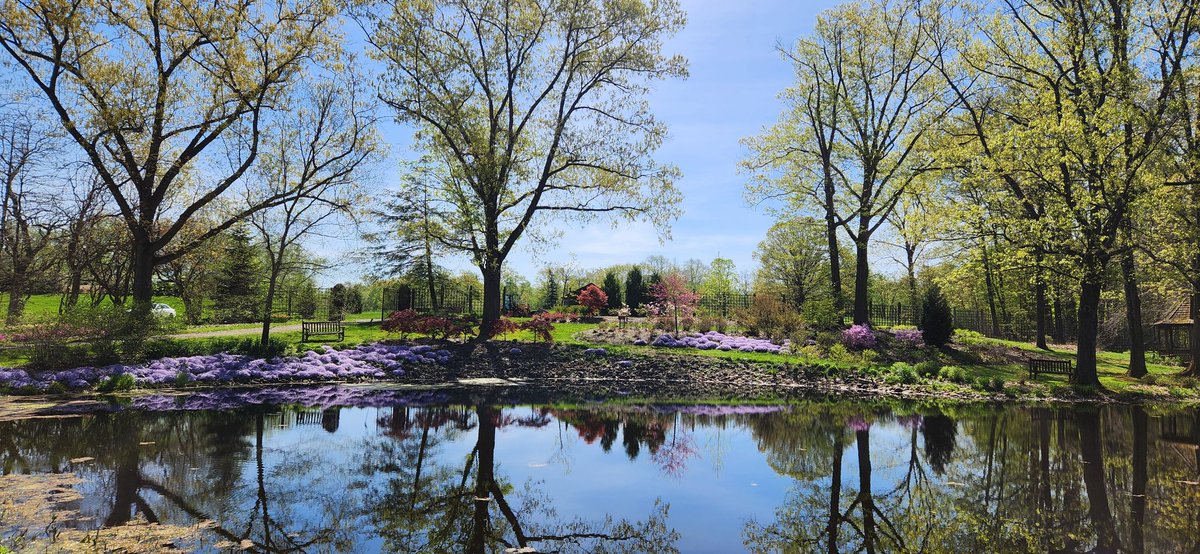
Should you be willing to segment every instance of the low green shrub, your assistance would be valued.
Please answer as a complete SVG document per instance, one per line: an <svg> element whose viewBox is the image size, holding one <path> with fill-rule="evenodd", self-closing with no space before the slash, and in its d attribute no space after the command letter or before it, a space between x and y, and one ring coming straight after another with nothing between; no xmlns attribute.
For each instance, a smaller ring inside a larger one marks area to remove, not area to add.
<svg viewBox="0 0 1200 554"><path fill-rule="evenodd" d="M96 389L100 392L106 392L128 391L133 389L135 382L133 375L126 373L107 378L100 382Z"/></svg>
<svg viewBox="0 0 1200 554"><path fill-rule="evenodd" d="M915 365L916 372L922 377L927 378L937 376L941 367L939 363L935 361L923 361Z"/></svg>
<svg viewBox="0 0 1200 554"><path fill-rule="evenodd" d="M885 383L890 384L912 384L919 381L919 376L914 367L907 363L899 362L891 366L891 370L884 378Z"/></svg>
<svg viewBox="0 0 1200 554"><path fill-rule="evenodd" d="M938 370L937 375L939 379L950 382L959 383L965 382L966 378L965 370L958 366L944 366Z"/></svg>

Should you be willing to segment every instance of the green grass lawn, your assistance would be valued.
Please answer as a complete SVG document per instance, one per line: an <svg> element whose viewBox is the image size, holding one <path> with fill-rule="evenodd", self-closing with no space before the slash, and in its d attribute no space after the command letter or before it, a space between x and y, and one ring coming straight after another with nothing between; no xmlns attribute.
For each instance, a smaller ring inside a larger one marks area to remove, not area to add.
<svg viewBox="0 0 1200 554"><path fill-rule="evenodd" d="M23 322L27 323L46 320L58 316L62 297L62 294L37 294L29 297L26 301L23 316ZM185 309L183 303L179 297L169 296L154 296L153 302L167 304L176 310L181 317ZM0 292L0 308L6 315L9 298L8 294ZM85 295L80 297L79 302L84 305L90 305L91 299ZM111 300L105 297L101 305L111 305Z"/></svg>

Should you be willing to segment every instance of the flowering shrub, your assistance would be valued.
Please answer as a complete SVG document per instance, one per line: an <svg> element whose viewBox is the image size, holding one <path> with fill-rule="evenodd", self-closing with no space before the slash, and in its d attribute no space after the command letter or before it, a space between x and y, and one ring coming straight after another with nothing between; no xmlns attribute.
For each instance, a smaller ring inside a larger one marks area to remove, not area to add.
<svg viewBox="0 0 1200 554"><path fill-rule="evenodd" d="M608 297L606 293L594 284L590 284L582 290L581 290L576 299L578 303L586 309L589 316L594 315L607 306L608 302Z"/></svg>
<svg viewBox="0 0 1200 554"><path fill-rule="evenodd" d="M911 348L923 348L925 345L923 337L923 331L916 329L898 329L892 332L897 343L904 347Z"/></svg>
<svg viewBox="0 0 1200 554"><path fill-rule="evenodd" d="M539 340L545 342L552 342L553 338L552 333L554 328L552 320L543 315L539 315L519 324L519 328L530 331L533 335L535 340Z"/></svg>
<svg viewBox="0 0 1200 554"><path fill-rule="evenodd" d="M0 369L0 385L16 389L46 390L56 382L73 389L91 388L123 374L129 375L137 385L146 386L195 382L202 383L225 382L282 382L302 380L359 380L402 375L404 364L447 364L451 353L425 345L414 346L371 344L344 350L323 347L321 352L309 351L300 356L260 359L225 353L212 355L165 358L134 366L118 364L102 367L82 367L33 375L21 369Z"/></svg>
<svg viewBox="0 0 1200 554"><path fill-rule="evenodd" d="M707 333L693 333L681 338L677 338L670 334L663 334L649 344L655 346L674 348L693 348L701 350L713 350L770 353L784 353L791 343L786 340L781 344L775 344L768 340L762 339L726 335L715 331L711 331Z"/></svg>
<svg viewBox="0 0 1200 554"><path fill-rule="evenodd" d="M873 332L867 324L858 324L850 327L842 332L842 342L848 349L855 350L864 350L874 347L876 343L876 338Z"/></svg>

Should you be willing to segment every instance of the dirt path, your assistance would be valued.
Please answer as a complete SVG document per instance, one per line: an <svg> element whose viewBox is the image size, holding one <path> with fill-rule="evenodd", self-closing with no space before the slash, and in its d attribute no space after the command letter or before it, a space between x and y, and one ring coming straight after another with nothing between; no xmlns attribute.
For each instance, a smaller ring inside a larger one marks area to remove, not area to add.
<svg viewBox="0 0 1200 554"><path fill-rule="evenodd" d="M168 335L168 338L207 338L252 335L256 335L261 333L261 326L254 327L195 332L186 332L172 335ZM284 325L273 325L271 328L272 333L281 332L301 331L302 324L286 324ZM344 323L366 323L378 321L374 319L360 319L346 322Z"/></svg>

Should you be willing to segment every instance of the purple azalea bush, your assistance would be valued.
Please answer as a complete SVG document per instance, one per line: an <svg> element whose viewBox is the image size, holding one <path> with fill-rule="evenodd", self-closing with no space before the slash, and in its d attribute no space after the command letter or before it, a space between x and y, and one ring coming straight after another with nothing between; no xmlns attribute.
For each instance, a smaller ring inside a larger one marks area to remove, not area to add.
<svg viewBox="0 0 1200 554"><path fill-rule="evenodd" d="M165 358L138 365L117 364L103 367L83 367L34 375L20 369L0 369L0 386L46 390L56 381L72 389L90 388L111 377L130 373L138 386L151 386L179 382L255 382L260 383L325 380L369 380L402 375L405 364L447 364L451 352L426 345L408 346L376 343L340 350L323 345L321 352L308 351L299 356L262 359L224 353L211 355Z"/></svg>
<svg viewBox="0 0 1200 554"><path fill-rule="evenodd" d="M893 332L894 339L902 346L910 348L923 348L925 344L922 331L918 329L898 329Z"/></svg>
<svg viewBox="0 0 1200 554"><path fill-rule="evenodd" d="M855 350L863 350L873 348L876 344L876 338L873 332L867 324L857 324L850 327L842 332L842 342L848 349Z"/></svg>
<svg viewBox="0 0 1200 554"><path fill-rule="evenodd" d="M663 334L650 343L653 346L676 348L693 348L703 350L739 351L744 352L785 353L791 342L786 340L781 344L774 344L770 340L747 337L725 335L716 331L710 331L706 333L692 333L681 338L677 338L669 334Z"/></svg>

